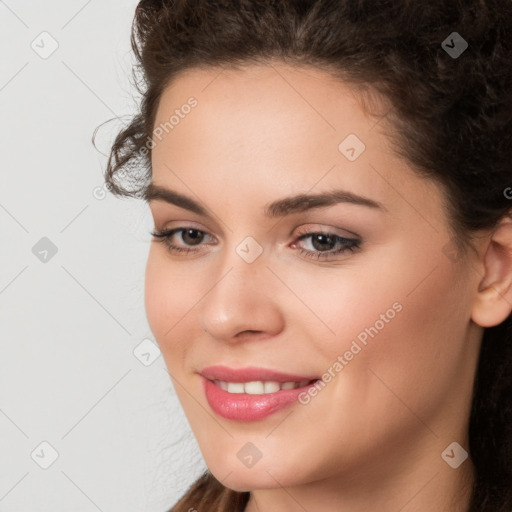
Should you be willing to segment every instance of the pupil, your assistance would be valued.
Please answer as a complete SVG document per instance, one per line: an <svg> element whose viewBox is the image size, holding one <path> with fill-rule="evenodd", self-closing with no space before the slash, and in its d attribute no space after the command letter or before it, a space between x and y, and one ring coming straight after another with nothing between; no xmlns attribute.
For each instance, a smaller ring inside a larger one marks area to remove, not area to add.
<svg viewBox="0 0 512 512"><path fill-rule="evenodd" d="M184 232L184 241L188 243L188 242L185 237L190 237L191 239L192 244L195 244L201 241L201 235L199 234L199 230L193 229L189 229Z"/></svg>
<svg viewBox="0 0 512 512"><path fill-rule="evenodd" d="M332 241L333 241L329 235L321 234L317 234L313 239L313 246L317 249L332 249ZM318 240L321 242L318 244L314 243ZM329 247L325 247L326 244Z"/></svg>

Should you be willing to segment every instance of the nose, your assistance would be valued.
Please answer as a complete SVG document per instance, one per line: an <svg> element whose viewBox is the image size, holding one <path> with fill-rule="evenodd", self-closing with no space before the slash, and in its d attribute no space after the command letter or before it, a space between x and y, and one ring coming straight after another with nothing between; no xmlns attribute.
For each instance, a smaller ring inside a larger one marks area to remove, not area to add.
<svg viewBox="0 0 512 512"><path fill-rule="evenodd" d="M200 304L200 325L212 338L229 342L235 342L248 338L254 339L267 338L278 334L283 328L284 323L283 316L278 300L278 295L270 293L277 288L276 276L267 268L267 261L264 251L253 263L247 263L233 249L216 271L211 287Z"/></svg>

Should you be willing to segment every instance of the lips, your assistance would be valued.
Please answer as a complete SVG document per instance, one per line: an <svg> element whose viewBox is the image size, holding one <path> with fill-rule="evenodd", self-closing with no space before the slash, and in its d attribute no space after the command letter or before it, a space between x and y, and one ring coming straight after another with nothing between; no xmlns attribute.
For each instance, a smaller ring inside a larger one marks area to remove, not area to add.
<svg viewBox="0 0 512 512"><path fill-rule="evenodd" d="M223 366L212 366L203 369L200 373L202 377L204 393L213 412L227 419L245 422L261 420L297 402L298 396L305 391L316 382L317 378L309 375L290 374L267 369L251 367L236 369Z"/></svg>
<svg viewBox="0 0 512 512"><path fill-rule="evenodd" d="M231 368L224 366L212 366L204 368L199 372L205 379L242 383L240 382L263 381L273 381L282 383L287 382L298 382L315 380L319 378L318 376L291 374L268 369L253 367L249 367L238 369Z"/></svg>

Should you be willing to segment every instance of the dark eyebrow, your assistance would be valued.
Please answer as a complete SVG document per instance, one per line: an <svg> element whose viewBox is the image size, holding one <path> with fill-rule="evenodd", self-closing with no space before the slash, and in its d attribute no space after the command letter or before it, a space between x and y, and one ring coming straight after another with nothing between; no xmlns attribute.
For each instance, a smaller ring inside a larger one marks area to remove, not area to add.
<svg viewBox="0 0 512 512"><path fill-rule="evenodd" d="M300 194L275 201L265 206L264 211L265 215L270 218L280 217L295 213L306 211L310 209L329 206L341 203L355 204L386 211L386 209L381 203L345 190L334 190L332 191L315 194ZM203 216L209 216L207 210L194 200L175 191L150 183L144 192L144 199L148 202L158 200L164 201Z"/></svg>
<svg viewBox="0 0 512 512"><path fill-rule="evenodd" d="M352 192L340 189L336 189L328 192L313 194L300 194L275 201L265 207L265 215L269 217L279 217L299 212L303 212L310 209L329 206L341 203L346 203L365 206L370 208L387 210L382 204L369 198L352 193Z"/></svg>
<svg viewBox="0 0 512 512"><path fill-rule="evenodd" d="M205 208L192 199L177 192L152 183L150 183L143 192L143 199L148 203L152 201L159 200L169 203L188 210L203 216L209 216Z"/></svg>

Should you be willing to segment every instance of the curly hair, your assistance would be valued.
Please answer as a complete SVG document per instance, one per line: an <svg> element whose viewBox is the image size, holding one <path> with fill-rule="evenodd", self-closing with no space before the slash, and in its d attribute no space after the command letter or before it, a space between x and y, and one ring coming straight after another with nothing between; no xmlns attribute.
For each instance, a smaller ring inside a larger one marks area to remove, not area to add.
<svg viewBox="0 0 512 512"><path fill-rule="evenodd" d="M512 2L508 0L465 0L417 2L402 0L141 0L136 9L130 41L137 60L134 72L137 87L142 96L139 111L119 133L112 144L105 174L106 185L114 195L144 198L144 192L151 179L151 141L156 112L163 90L185 70L202 67L234 67L276 59L299 66L314 66L355 85L362 91L370 88L389 102L394 148L420 174L440 183L450 201L447 207L455 241L464 249L474 230L494 227L511 209L510 197L504 192L512 183ZM512 512L512 316L502 323L485 329L474 386L469 429L469 450L476 472L469 512ZM196 508L224 511L244 510L250 494L227 489L207 471L170 511L183 512ZM442 43L456 31L469 45L461 55L448 54ZM134 186L126 187L120 177Z"/></svg>

